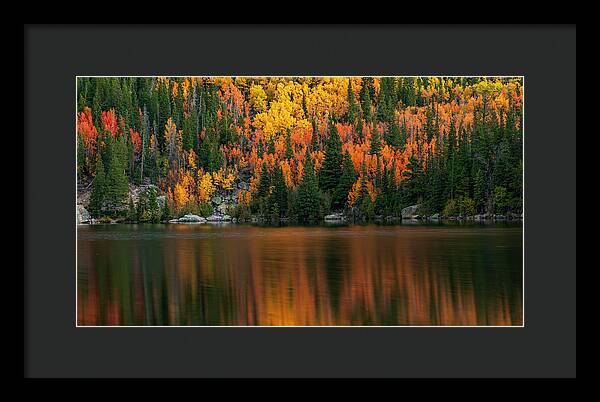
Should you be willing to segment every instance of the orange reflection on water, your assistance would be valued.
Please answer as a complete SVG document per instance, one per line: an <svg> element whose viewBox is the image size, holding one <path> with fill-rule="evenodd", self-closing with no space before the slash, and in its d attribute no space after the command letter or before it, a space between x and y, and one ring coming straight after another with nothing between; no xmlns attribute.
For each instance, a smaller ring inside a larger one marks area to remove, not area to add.
<svg viewBox="0 0 600 402"><path fill-rule="evenodd" d="M203 225L88 227L79 230L78 253L78 325L261 325L265 326L364 325L522 325L522 275L521 228L472 228L355 226L331 228L266 228L243 226L214 227Z"/></svg>

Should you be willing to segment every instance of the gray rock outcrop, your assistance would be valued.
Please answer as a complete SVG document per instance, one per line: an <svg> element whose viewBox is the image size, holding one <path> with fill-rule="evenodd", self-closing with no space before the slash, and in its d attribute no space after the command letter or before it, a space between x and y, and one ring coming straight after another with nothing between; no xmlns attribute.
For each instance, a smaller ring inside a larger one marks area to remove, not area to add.
<svg viewBox="0 0 600 402"><path fill-rule="evenodd" d="M83 205L79 204L78 203L76 210L76 218L77 224L86 224L91 223L92 219L90 214Z"/></svg>
<svg viewBox="0 0 600 402"><path fill-rule="evenodd" d="M177 220L178 223L202 223L206 222L206 219L197 215L191 214L187 214Z"/></svg>
<svg viewBox="0 0 600 402"><path fill-rule="evenodd" d="M417 212L421 205L420 204L416 204L403 208L401 212L401 215L403 219L414 219L418 218Z"/></svg>

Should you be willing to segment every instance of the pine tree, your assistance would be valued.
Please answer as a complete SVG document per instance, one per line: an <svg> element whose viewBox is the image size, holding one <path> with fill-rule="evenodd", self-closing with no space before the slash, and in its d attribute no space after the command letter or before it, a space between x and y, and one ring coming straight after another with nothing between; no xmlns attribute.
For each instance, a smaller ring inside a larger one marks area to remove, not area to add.
<svg viewBox="0 0 600 402"><path fill-rule="evenodd" d="M342 165L342 173L338 184L332 196L332 208L335 209L343 208L347 202L348 194L356 180L357 176L351 157L347 149L344 155Z"/></svg>
<svg viewBox="0 0 600 402"><path fill-rule="evenodd" d="M277 206L277 210L280 216L285 216L287 212L288 202L288 193L282 169L279 167L275 169L273 181L274 181L274 185L273 192L274 202Z"/></svg>
<svg viewBox="0 0 600 402"><path fill-rule="evenodd" d="M394 116L395 96L395 85L393 77L383 77L381 80L381 86L380 90L378 103L377 108L377 120L384 122L391 122Z"/></svg>
<svg viewBox="0 0 600 402"><path fill-rule="evenodd" d="M348 102L347 123L354 125L356 122L357 117L359 112L358 105L355 99L353 90L352 89L352 79L348 79L348 91L347 96Z"/></svg>
<svg viewBox="0 0 600 402"><path fill-rule="evenodd" d="M90 196L90 200L89 207L91 214L96 217L100 215L104 201L105 193L106 180L104 166L102 158L98 155L95 168L96 174L93 183L92 191Z"/></svg>
<svg viewBox="0 0 600 402"><path fill-rule="evenodd" d="M285 158L287 159L291 159L293 156L293 148L291 139L291 135L289 131L288 129L288 131L285 138Z"/></svg>
<svg viewBox="0 0 600 402"><path fill-rule="evenodd" d="M223 163L223 156L219 148L219 139L218 130L214 127L212 127L207 129L206 135L201 144L199 154L199 161L201 166L205 168L206 171L211 172L219 171Z"/></svg>
<svg viewBox="0 0 600 402"><path fill-rule="evenodd" d="M163 207L161 214L161 220L163 221L167 221L171 219L172 217L172 213L169 204L168 199L165 198L164 204Z"/></svg>
<svg viewBox="0 0 600 402"><path fill-rule="evenodd" d="M367 174L364 162L361 169L360 182L360 194L358 200L357 199L358 210L360 213L360 218L363 220L369 220L373 217L374 213L374 205L368 192L367 183Z"/></svg>
<svg viewBox="0 0 600 402"><path fill-rule="evenodd" d="M316 151L319 150L320 146L319 147L320 142L320 138L316 118L312 118L312 130L311 143L311 147L312 151Z"/></svg>
<svg viewBox="0 0 600 402"><path fill-rule="evenodd" d="M257 146L257 156L260 158L262 158L264 154L264 150L263 141L261 140L259 140Z"/></svg>
<svg viewBox="0 0 600 402"><path fill-rule="evenodd" d="M109 204L109 208L114 212L118 212L120 209L128 193L129 189L128 179L125 173L125 171L118 152L113 152L110 165L106 177L105 201Z"/></svg>
<svg viewBox="0 0 600 402"><path fill-rule="evenodd" d="M274 137L276 136L272 136L268 141L267 152L269 154L275 154L275 142Z"/></svg>
<svg viewBox="0 0 600 402"><path fill-rule="evenodd" d="M372 119L371 116L371 100L369 87L366 81L363 78L363 86L360 93L361 105L362 112L363 118L366 123L370 123Z"/></svg>
<svg viewBox="0 0 600 402"><path fill-rule="evenodd" d="M328 192L333 190L337 187L341 175L342 165L342 144L336 125L332 122L330 125L330 134L326 144L325 157L320 173L319 180L319 185L323 190Z"/></svg>
<svg viewBox="0 0 600 402"><path fill-rule="evenodd" d="M159 86L157 97L157 114L158 116L157 121L158 127L164 128L167 122L167 121L171 115L171 104L170 100L169 87L166 82L162 82ZM166 145L165 143L164 130L158 130L158 140L160 149L164 150Z"/></svg>
<svg viewBox="0 0 600 402"><path fill-rule="evenodd" d="M391 146L397 149L402 145L402 135L399 127L395 119L392 119L387 132L386 131L386 136L385 141Z"/></svg>
<svg viewBox="0 0 600 402"><path fill-rule="evenodd" d="M256 196L259 198L264 198L268 196L270 192L271 180L271 176L267 164L263 163L262 165L261 174Z"/></svg>
<svg viewBox="0 0 600 402"><path fill-rule="evenodd" d="M151 219L151 222L156 223L160 221L161 212L160 209L157 198L157 193L155 188L152 187L146 190L148 202L148 206Z"/></svg>
<svg viewBox="0 0 600 402"><path fill-rule="evenodd" d="M381 141L380 136L377 129L376 123L373 123L373 125L371 137L370 149L369 153L373 155L375 154L379 154L381 150Z"/></svg>
<svg viewBox="0 0 600 402"><path fill-rule="evenodd" d="M318 221L320 218L320 197L318 189L317 182L314 171L314 168L310 153L307 151L305 160L303 176L298 188L298 221L301 223L308 223Z"/></svg>
<svg viewBox="0 0 600 402"><path fill-rule="evenodd" d="M130 195L129 197L128 210L127 215L127 219L129 222L133 222L137 220L137 215L133 199Z"/></svg>

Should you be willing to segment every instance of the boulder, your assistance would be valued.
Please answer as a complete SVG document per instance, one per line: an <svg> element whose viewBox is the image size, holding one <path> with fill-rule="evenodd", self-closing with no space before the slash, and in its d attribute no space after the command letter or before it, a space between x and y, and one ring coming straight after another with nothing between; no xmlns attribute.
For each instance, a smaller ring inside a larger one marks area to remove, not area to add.
<svg viewBox="0 0 600 402"><path fill-rule="evenodd" d="M206 222L206 219L197 215L191 214L187 214L182 217L178 219L178 223L202 223Z"/></svg>
<svg viewBox="0 0 600 402"><path fill-rule="evenodd" d="M226 214L221 217L221 220L227 222L232 220L231 216Z"/></svg>
<svg viewBox="0 0 600 402"><path fill-rule="evenodd" d="M85 208L83 205L79 204L78 206L77 204L76 214L76 218L77 224L86 224L91 223L92 219L90 214Z"/></svg>
<svg viewBox="0 0 600 402"><path fill-rule="evenodd" d="M212 200L213 203L219 205L217 204L221 204L223 202L223 198L221 196L217 195L213 197Z"/></svg>
<svg viewBox="0 0 600 402"><path fill-rule="evenodd" d="M417 217L416 213L419 208L420 208L420 204L416 204L403 208L401 212L401 215L403 219L418 219L415 217Z"/></svg>
<svg viewBox="0 0 600 402"><path fill-rule="evenodd" d="M220 222L222 220L221 216L213 214L213 215L208 216L206 219L207 222Z"/></svg>
<svg viewBox="0 0 600 402"><path fill-rule="evenodd" d="M341 213L335 213L327 215L324 218L325 221L343 221L346 219L344 215Z"/></svg>
<svg viewBox="0 0 600 402"><path fill-rule="evenodd" d="M430 215L430 219L435 220L439 220L440 218L440 217L439 213L437 213L435 214L431 216Z"/></svg>

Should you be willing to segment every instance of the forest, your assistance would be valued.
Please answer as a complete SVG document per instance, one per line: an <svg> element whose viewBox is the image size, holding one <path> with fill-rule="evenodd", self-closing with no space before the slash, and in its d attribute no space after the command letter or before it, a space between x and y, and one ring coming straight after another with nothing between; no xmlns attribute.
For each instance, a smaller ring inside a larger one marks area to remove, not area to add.
<svg viewBox="0 0 600 402"><path fill-rule="evenodd" d="M254 217L269 222L289 221L304 224L318 222L334 212L356 222L401 216L402 209L415 205L419 215L446 217L522 213L523 137L523 78L517 77L77 77L77 164L78 198L87 192L84 204L93 218L139 222L162 222L190 213L205 217L224 213L238 221L247 221Z"/></svg>

